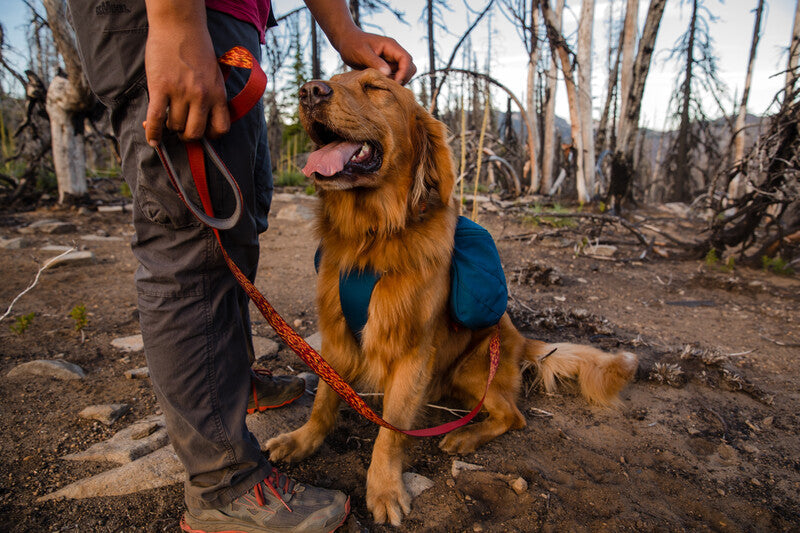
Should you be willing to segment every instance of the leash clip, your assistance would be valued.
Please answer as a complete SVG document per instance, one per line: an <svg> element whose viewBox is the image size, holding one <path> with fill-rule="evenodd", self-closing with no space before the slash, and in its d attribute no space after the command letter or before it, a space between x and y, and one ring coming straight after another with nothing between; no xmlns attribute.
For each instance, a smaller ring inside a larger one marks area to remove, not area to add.
<svg viewBox="0 0 800 533"><path fill-rule="evenodd" d="M234 211L228 218L216 218L209 215L195 205L189 200L186 192L180 181L170 158L163 143L159 144L156 151L166 170L170 179L187 208L202 222L213 229L226 230L233 228L241 219L242 211L242 196L238 185L230 172L206 139L202 138L200 142L202 149L229 184L234 193L235 203Z"/></svg>

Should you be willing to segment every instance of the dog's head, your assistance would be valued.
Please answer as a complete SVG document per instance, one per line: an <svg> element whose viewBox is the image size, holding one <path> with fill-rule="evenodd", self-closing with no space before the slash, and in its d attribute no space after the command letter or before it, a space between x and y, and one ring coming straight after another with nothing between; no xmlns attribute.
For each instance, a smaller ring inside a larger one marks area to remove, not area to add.
<svg viewBox="0 0 800 533"><path fill-rule="evenodd" d="M328 81L315 80L307 83L300 89L300 116L301 122L318 149L310 155L304 171L323 192L342 191L358 194L376 190L391 191L391 196L404 199L405 207L413 211L432 200L445 206L449 203L455 177L450 152L446 140L446 127L417 103L412 92L373 69L339 74Z"/></svg>

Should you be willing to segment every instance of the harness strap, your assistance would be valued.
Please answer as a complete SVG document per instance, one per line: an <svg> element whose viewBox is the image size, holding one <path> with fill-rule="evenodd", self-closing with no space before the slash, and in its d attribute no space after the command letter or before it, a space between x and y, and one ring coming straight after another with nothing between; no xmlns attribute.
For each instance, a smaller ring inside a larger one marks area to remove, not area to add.
<svg viewBox="0 0 800 533"><path fill-rule="evenodd" d="M234 189L238 199L236 205L241 205L241 193L234 179L211 146L204 140L200 143L186 143L192 176L205 213L201 213L188 201L164 147L160 145L156 150L169 177L180 197L190 210L213 231L225 261L237 281L282 340L351 407L367 419L383 427L411 436L424 437L441 435L465 425L477 415L482 406L499 364L499 352L500 346L499 325L495 326L495 330L490 340L489 353L490 362L489 375L483 396L470 413L460 419L430 428L411 430L400 429L381 418L307 342L295 332L238 267L222 245L219 230L232 228L220 226L214 216L206 178L204 155L205 151ZM251 75L242 92L232 98L229 103L232 121L242 117L258 102L266 84L266 78L258 63L249 51L242 47L236 47L221 57L219 61L224 65L251 69Z"/></svg>

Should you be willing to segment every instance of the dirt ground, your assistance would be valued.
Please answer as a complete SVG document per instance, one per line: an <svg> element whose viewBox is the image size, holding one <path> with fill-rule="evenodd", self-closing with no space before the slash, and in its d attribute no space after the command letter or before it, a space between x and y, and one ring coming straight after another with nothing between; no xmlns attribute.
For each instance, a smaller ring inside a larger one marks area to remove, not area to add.
<svg viewBox="0 0 800 533"><path fill-rule="evenodd" d="M406 470L427 476L435 485L414 500L412 513L399 529L374 524L365 506L365 473L377 428L343 408L339 426L319 452L299 465L281 467L300 480L345 491L352 496L353 516L345 531L800 531L800 372L800 279L737 267L730 273L716 264L660 257L638 261L642 248L625 229L604 228L599 241L619 247L613 259L588 257L576 245L590 231L587 221L572 227L534 226L515 215L483 212L479 219L496 237L509 283L512 317L526 335L552 341L575 341L637 352L641 361L636 381L623 391L621 408L608 410L587 406L568 385L552 396L533 389L519 401L529 426L503 435L476 452L459 458L487 469L451 477L452 457L438 450L436 438L413 441ZM7 531L149 532L178 530L183 494L180 485L127 496L37 503L37 498L77 480L108 469L111 465L64 461L62 455L79 451L158 410L148 380L126 380L124 371L146 365L142 353L127 355L110 346L111 339L139 333L132 276L136 265L127 243L132 233L129 214L45 209L0 217L0 238L16 237L20 228L38 219L53 218L78 225L76 234L26 236L33 246L0 253L0 313L31 281L44 260L57 254L39 249L46 244L75 244L97 254L96 264L45 271L38 285L15 304L11 318L0 323L0 529ZM308 220L281 219L280 211L290 205L312 206L313 201L279 195L274 206L271 229L262 237L262 258L257 284L288 322L301 321L299 331L306 336L316 331L313 256L316 245ZM89 376L80 381L10 378L6 373L22 362L59 357L82 366ZM668 228L674 235L689 239L701 225L655 210L633 213L634 220ZM111 427L77 417L85 406L104 403L130 403L131 411ZM262 363L283 372L306 370L298 358L282 345L277 357ZM68 314L78 304L89 312L84 341ZM33 312L37 315L23 335L10 331L16 317ZM419 424L433 425L452 419L446 411L431 409ZM496 473L525 479L529 489L518 495ZM276 338L265 321L254 311L254 329L258 335ZM80 238L91 233L121 238L101 241ZM676 249L663 248L674 258Z"/></svg>

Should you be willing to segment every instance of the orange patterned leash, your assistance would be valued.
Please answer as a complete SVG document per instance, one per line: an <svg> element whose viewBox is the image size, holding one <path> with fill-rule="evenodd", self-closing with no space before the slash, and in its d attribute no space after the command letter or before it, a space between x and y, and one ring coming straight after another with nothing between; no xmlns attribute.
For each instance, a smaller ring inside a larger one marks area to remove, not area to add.
<svg viewBox="0 0 800 533"><path fill-rule="evenodd" d="M204 151L225 177L237 197L237 206L241 206L241 193L234 179L211 146L204 140L200 143L186 143L191 172L205 213L201 212L189 202L163 145L155 148L170 179L184 203L202 222L212 228L226 263L237 281L282 340L318 375L343 399L362 416L379 425L412 436L432 436L441 435L465 425L477 415L482 406L499 364L500 341L499 336L499 325L495 327L489 346L490 363L489 374L484 395L472 411L462 418L435 427L415 430L405 430L397 428L377 415L326 361L301 337L293 330L255 286L242 272L229 255L222 244L218 229L229 229L235 225L240 215L239 207L230 218L220 220L214 217L206 179ZM258 64L247 49L236 47L219 59L226 65L251 69L251 76L242 92L235 96L229 103L232 121L241 117L253 106L263 92L266 79ZM253 95L258 95L253 102Z"/></svg>

